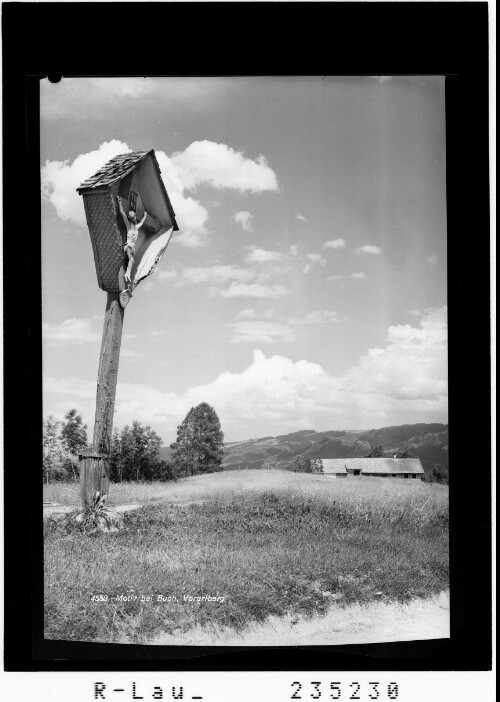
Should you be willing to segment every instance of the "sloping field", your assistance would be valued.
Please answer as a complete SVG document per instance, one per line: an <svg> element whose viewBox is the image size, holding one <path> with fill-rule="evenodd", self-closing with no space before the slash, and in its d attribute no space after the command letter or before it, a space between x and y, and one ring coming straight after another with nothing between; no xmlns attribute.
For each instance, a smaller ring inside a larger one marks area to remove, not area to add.
<svg viewBox="0 0 500 702"><path fill-rule="evenodd" d="M196 476L174 482L135 483L131 482L117 483L111 485L109 500L112 505L166 501L180 502L188 500L251 492L259 493L271 491L298 496L319 499L326 502L343 498L363 498L374 500L374 505L390 500L396 500L400 503L423 497L433 504L447 505L448 487L443 485L430 484L419 481L403 481L362 476L336 480L328 476L275 470L267 471L255 470L222 472ZM79 488L78 484L54 483L43 487L44 501L77 506L79 502Z"/></svg>
<svg viewBox="0 0 500 702"><path fill-rule="evenodd" d="M329 612L332 606L343 608L358 605L401 603L438 594L448 588L448 493L446 487L414 482L361 477L337 480L324 476L272 471L243 471L199 476L173 483L141 485L128 484L112 485L110 497L115 504L145 503L142 508L124 513L124 529L114 534L85 535L70 517L45 522L45 563L46 637L87 641L146 642L165 636L183 637L193 630L244 632L274 617L300 621ZM78 486L64 486L57 495L58 486L48 486L45 499L78 505Z"/></svg>

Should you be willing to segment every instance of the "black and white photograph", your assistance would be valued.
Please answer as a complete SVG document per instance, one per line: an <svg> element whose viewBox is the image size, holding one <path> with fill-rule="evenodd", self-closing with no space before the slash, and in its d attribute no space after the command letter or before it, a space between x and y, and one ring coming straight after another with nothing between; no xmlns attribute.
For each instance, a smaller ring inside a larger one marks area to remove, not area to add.
<svg viewBox="0 0 500 702"><path fill-rule="evenodd" d="M448 458L446 145L444 76L371 76L291 77L79 77L40 81L42 229L44 637L64 641L200 646L333 645L448 638L450 629L448 507Z"/></svg>
<svg viewBox="0 0 500 702"><path fill-rule="evenodd" d="M210 702L347 699L410 702L492 700L492 473L491 358L495 359L489 192L495 193L488 120L491 3L210 3L6 3L2 5L3 71L3 307L4 575L0 695L16 701L189 699Z"/></svg>

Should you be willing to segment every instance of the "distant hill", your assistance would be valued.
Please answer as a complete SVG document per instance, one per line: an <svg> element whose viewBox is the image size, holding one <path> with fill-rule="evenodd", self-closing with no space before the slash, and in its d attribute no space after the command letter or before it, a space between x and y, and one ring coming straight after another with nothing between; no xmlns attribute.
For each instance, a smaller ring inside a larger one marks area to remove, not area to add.
<svg viewBox="0 0 500 702"><path fill-rule="evenodd" d="M448 426L444 424L421 424L393 426L364 431L327 431L303 430L273 437L268 437L224 444L223 470L260 469L274 464L276 467L289 468L296 456L324 458L364 457L369 451L371 445L380 444L389 456L401 449L406 449L421 460L424 470L430 471L435 462L448 469Z"/></svg>

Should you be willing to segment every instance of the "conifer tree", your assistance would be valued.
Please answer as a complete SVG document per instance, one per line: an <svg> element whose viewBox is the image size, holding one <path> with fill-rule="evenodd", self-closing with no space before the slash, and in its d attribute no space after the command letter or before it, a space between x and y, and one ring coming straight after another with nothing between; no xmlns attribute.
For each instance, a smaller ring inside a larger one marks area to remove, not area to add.
<svg viewBox="0 0 500 702"><path fill-rule="evenodd" d="M221 466L223 455L223 433L221 429L220 421L214 409L206 403L202 403L196 407L191 408L183 421L177 428L177 441L171 445L173 452L172 460L178 475L190 476L199 473L206 473L222 470Z"/></svg>
<svg viewBox="0 0 500 702"><path fill-rule="evenodd" d="M76 409L71 409L66 414L61 429L60 436L67 450L71 453L76 455L81 450L85 449L87 446L87 434L86 432L87 426L83 424L82 416L78 413Z"/></svg>

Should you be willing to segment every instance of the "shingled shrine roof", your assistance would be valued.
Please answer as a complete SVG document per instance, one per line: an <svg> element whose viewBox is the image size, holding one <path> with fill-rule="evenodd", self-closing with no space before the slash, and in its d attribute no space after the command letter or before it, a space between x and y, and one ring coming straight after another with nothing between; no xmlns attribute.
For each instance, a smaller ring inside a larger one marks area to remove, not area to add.
<svg viewBox="0 0 500 702"><path fill-rule="evenodd" d="M139 151L118 155L109 161L92 176L83 182L77 189L79 191L85 189L111 185L118 180L124 177L138 163L146 157L148 153L154 153L152 149L151 151Z"/></svg>
<svg viewBox="0 0 500 702"><path fill-rule="evenodd" d="M174 232L179 230L175 217L175 213L161 176L161 171L153 149L146 151L138 151L121 154L116 156L109 161L93 175L80 184L76 190L79 194L84 195L89 194L100 188L104 189L109 188L115 183L123 178L129 173L142 161L149 158L154 167L157 175L158 183L160 187L173 224Z"/></svg>

